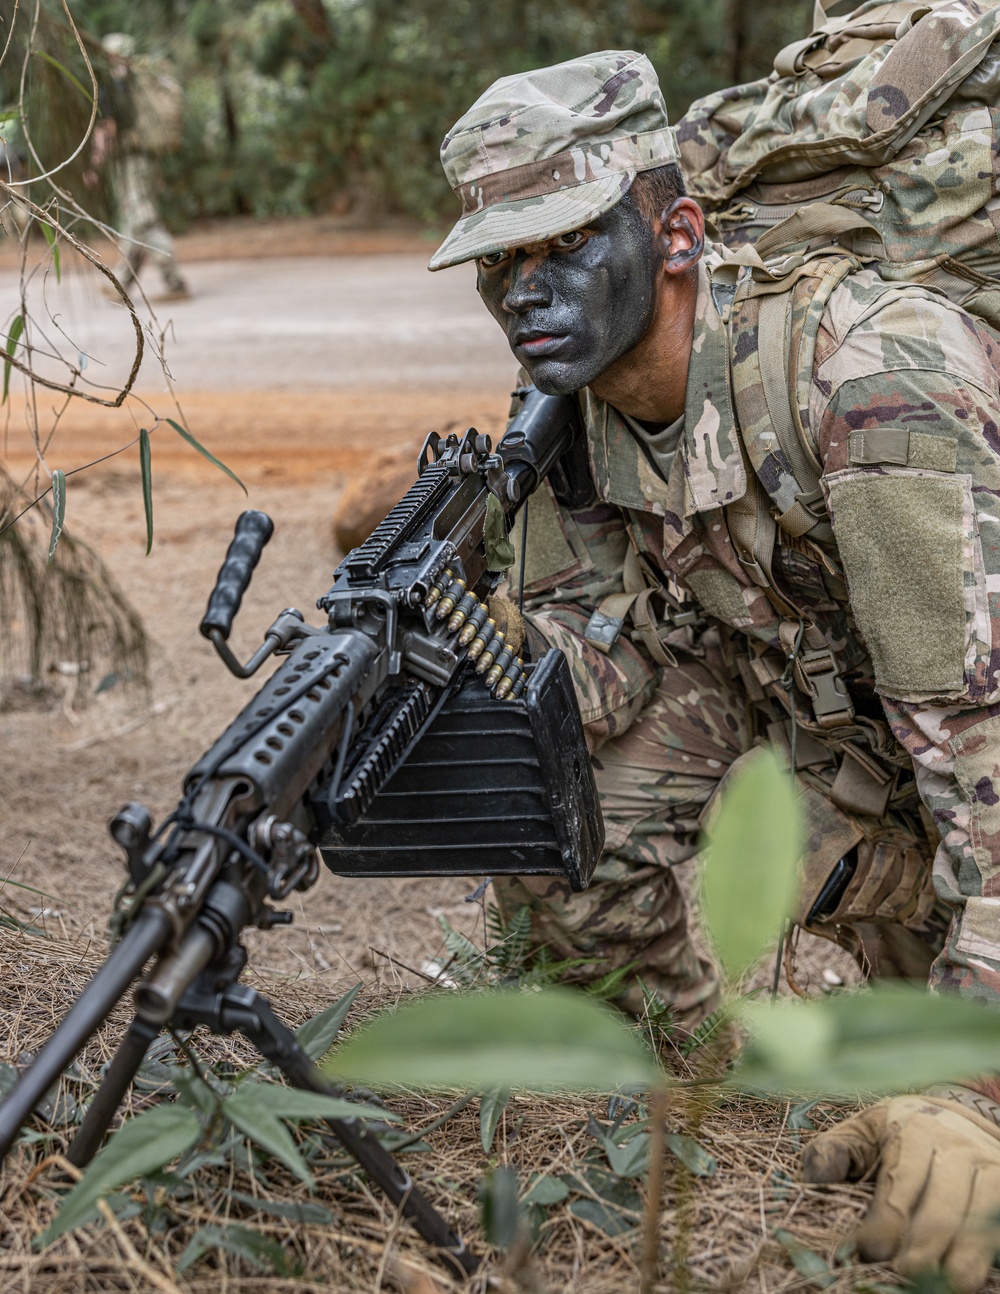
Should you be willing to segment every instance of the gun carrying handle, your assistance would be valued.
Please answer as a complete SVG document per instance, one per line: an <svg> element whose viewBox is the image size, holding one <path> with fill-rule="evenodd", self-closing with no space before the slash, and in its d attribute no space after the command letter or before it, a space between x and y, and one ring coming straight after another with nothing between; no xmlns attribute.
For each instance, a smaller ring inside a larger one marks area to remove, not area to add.
<svg viewBox="0 0 1000 1294"><path fill-rule="evenodd" d="M249 510L242 513L237 521L234 535L199 627L202 635L208 638L220 637L224 642L228 639L233 621L264 547L273 534L273 521L261 511Z"/></svg>

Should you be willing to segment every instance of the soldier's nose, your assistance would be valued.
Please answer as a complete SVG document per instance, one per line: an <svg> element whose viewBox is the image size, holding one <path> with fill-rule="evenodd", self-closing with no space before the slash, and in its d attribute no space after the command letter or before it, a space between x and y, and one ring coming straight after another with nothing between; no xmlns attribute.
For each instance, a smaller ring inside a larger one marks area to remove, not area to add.
<svg viewBox="0 0 1000 1294"><path fill-rule="evenodd" d="M538 272L538 264L537 260L532 264L526 264L516 257L511 270L509 284L503 300L503 308L511 313L521 313L533 307L551 304L552 296L550 289Z"/></svg>

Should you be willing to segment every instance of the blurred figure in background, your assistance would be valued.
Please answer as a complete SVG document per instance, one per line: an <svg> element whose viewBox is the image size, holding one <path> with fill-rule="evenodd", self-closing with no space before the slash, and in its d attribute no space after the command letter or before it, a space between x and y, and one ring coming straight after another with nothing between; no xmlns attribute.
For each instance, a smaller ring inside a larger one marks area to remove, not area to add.
<svg viewBox="0 0 1000 1294"><path fill-rule="evenodd" d="M156 265L164 280L165 292L161 300L184 300L191 294L179 266L172 238L164 224L154 198L155 158L180 146L183 107L181 87L163 66L136 56L134 40L124 33L111 33L101 40L110 62L110 76L99 92L101 114L94 131L92 158L95 168L109 164L117 218L117 229L123 240L123 258L114 271L127 292L133 287L148 256Z"/></svg>

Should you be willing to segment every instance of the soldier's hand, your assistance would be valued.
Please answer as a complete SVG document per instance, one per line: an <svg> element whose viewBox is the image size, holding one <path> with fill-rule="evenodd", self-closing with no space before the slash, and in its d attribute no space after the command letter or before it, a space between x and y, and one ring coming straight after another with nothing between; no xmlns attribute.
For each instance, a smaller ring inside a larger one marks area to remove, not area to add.
<svg viewBox="0 0 1000 1294"><path fill-rule="evenodd" d="M517 603L500 594L492 594L488 599L489 616L495 621L497 631L502 634L515 654L521 651L524 641L524 624Z"/></svg>
<svg viewBox="0 0 1000 1294"><path fill-rule="evenodd" d="M1000 1243L1000 1127L952 1099L930 1096L902 1096L880 1102L816 1137L803 1152L803 1177L809 1183L827 1183L858 1179L878 1169L874 1199L854 1238L859 1255L864 1261L889 1262L905 1276L940 1267L959 1291L977 1291L985 1284Z"/></svg>

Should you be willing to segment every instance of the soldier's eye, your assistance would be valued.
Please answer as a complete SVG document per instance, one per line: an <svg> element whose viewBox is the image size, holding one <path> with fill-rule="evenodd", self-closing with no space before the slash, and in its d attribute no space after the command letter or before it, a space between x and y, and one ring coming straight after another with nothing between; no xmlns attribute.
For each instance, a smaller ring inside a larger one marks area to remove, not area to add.
<svg viewBox="0 0 1000 1294"><path fill-rule="evenodd" d="M578 246L586 240L586 236L581 230L574 230L558 236L553 241L557 247L564 248L570 248Z"/></svg>
<svg viewBox="0 0 1000 1294"><path fill-rule="evenodd" d="M502 263L506 258L508 254L506 251L499 251L484 255L479 258L479 264L487 268L492 268Z"/></svg>

